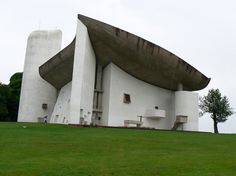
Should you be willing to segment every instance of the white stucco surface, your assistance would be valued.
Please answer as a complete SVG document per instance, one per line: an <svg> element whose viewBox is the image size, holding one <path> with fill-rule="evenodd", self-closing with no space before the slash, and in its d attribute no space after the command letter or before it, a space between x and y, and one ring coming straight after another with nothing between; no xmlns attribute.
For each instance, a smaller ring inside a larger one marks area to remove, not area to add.
<svg viewBox="0 0 236 176"><path fill-rule="evenodd" d="M198 103L198 94L194 92L184 91L178 91L176 92L175 93L175 115L182 115L187 116L187 123L184 124L183 129L183 130L194 131L198 131L198 122L199 118Z"/></svg>
<svg viewBox="0 0 236 176"><path fill-rule="evenodd" d="M124 120L139 120L139 115L143 116L147 108L148 109L154 109L156 105L161 109L166 111L166 118L143 118L143 126L163 129L171 129L170 121L173 121L174 111L174 92L157 87L144 82L135 78L123 71L114 64L110 63L104 70L104 77L103 87L104 91L103 98L103 114L102 118L105 124L107 120L109 126L124 126ZM130 94L131 102L127 104L123 102L123 94L125 93Z"/></svg>
<svg viewBox="0 0 236 176"><path fill-rule="evenodd" d="M69 115L70 108L71 90L71 82L69 82L69 83L62 87L59 92L56 103L54 107L54 108L50 121L52 123L58 123L67 124L69 121L70 113Z"/></svg>
<svg viewBox="0 0 236 176"><path fill-rule="evenodd" d="M40 65L47 61L50 58L58 52L59 52L61 48L61 44L62 34L60 30L56 30L52 31L36 31L32 32L28 38L26 53L24 66L24 70L22 84L19 108L18 119L19 122L37 122L39 117L48 116L50 117L56 100L57 94L57 90L47 82L40 77L38 69ZM47 109L43 109L42 106L43 103L47 104Z"/></svg>
<svg viewBox="0 0 236 176"><path fill-rule="evenodd" d="M113 126L124 126L124 120L131 122L139 121L141 116L143 123L142 127L162 129L170 129L174 126L177 115L187 116L187 123L184 123L183 130L198 131L198 94L194 92L182 91L180 83L180 91L176 92L158 87L147 83L132 76L115 65L111 63L104 68L98 65L97 80L97 84L95 92L99 92L99 98L94 98L96 66L96 59L86 26L78 19L77 27L74 57L72 81L63 86L60 90L56 90L53 86L41 78L39 74L39 66L43 64L53 56L60 51L62 34L60 30L50 31L35 31L29 36L27 45L24 70L21 93L18 117L18 121L23 122L37 122L39 117L48 116L48 120L52 123L75 124L90 124L92 116L96 118L96 125ZM127 94L129 100L124 101L124 94ZM98 114L93 114L93 104L95 101L94 110ZM47 104L47 108L42 107L43 104Z"/></svg>
<svg viewBox="0 0 236 176"><path fill-rule="evenodd" d="M95 56L89 37L86 26L78 20L76 37L75 50L73 70L72 86L71 93L70 119L69 123L74 124L79 124L80 120L82 116L87 123L90 123L92 114L93 103L94 87L95 77L95 73L96 61Z"/></svg>
<svg viewBox="0 0 236 176"><path fill-rule="evenodd" d="M103 91L102 102L102 110L103 108L102 116L100 124L104 126L107 126L108 124L109 117L110 111L109 112L110 108L111 105L109 104L111 103L110 99L111 93L111 64L107 66L103 71L103 79L102 86L104 93Z"/></svg>

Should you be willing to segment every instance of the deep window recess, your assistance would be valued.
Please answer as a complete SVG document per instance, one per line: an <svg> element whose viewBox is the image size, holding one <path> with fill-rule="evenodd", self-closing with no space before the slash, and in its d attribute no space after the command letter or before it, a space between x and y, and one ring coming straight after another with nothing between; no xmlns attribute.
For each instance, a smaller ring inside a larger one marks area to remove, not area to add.
<svg viewBox="0 0 236 176"><path fill-rule="evenodd" d="M45 103L42 104L42 109L47 109L47 104Z"/></svg>
<svg viewBox="0 0 236 176"><path fill-rule="evenodd" d="M123 103L129 104L131 101L130 94L128 94L124 93L123 99Z"/></svg>

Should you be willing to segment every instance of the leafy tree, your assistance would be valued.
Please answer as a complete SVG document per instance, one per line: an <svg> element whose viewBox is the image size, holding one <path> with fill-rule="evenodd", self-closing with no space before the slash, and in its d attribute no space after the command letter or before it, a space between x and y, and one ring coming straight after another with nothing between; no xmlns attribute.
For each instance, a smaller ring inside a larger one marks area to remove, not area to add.
<svg viewBox="0 0 236 176"><path fill-rule="evenodd" d="M21 87L22 77L22 73L16 73L11 76L9 86L8 84L9 92L9 96L7 105L8 109L8 116L9 116L11 121L17 121L18 110L19 106L20 93Z"/></svg>
<svg viewBox="0 0 236 176"><path fill-rule="evenodd" d="M3 121L16 121L17 119L18 110L19 104L20 94L22 78L22 73L16 73L12 75L10 79L10 83L7 85L0 83L0 120Z"/></svg>
<svg viewBox="0 0 236 176"><path fill-rule="evenodd" d="M218 133L218 123L225 122L229 116L233 115L233 111L231 107L227 97L226 96L222 96L219 90L220 89L211 89L205 97L200 98L200 104L199 106L202 112L201 111L202 116L204 113L210 113L214 123L214 132L217 133Z"/></svg>
<svg viewBox="0 0 236 176"><path fill-rule="evenodd" d="M8 86L1 83L0 84L0 120L2 120L6 118L8 114L7 102L8 100L9 95L9 91Z"/></svg>

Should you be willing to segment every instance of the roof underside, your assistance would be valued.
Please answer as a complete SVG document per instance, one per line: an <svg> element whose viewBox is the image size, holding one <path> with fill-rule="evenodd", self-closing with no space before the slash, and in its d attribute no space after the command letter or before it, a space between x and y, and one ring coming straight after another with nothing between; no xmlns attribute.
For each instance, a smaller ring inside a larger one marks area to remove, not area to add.
<svg viewBox="0 0 236 176"><path fill-rule="evenodd" d="M39 67L39 72L42 78L49 82L50 83L55 87L58 89L59 89L65 85L72 80L73 67L74 57L75 39L70 43L72 44L69 45L49 60Z"/></svg>
<svg viewBox="0 0 236 176"><path fill-rule="evenodd" d="M156 86L171 90L177 90L179 83L183 85L184 90L194 91L205 88L211 80L189 64L172 53L150 42L128 32L104 23L81 15L78 15L79 20L87 27L89 35L97 60L97 64L101 65L104 67L112 62L131 75L139 79ZM40 67L40 75L58 89L67 83L72 80L72 73L74 53L75 39L71 44Z"/></svg>

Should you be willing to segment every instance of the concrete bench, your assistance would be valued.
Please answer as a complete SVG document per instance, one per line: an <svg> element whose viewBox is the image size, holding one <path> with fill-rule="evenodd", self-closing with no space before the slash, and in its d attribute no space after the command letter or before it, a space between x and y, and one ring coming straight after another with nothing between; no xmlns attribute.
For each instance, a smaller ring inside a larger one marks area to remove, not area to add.
<svg viewBox="0 0 236 176"><path fill-rule="evenodd" d="M182 125L185 123L187 123L188 117L183 115L177 115L176 118L176 120L173 127L172 126L172 130L176 130L181 127L183 131L184 126Z"/></svg>
<svg viewBox="0 0 236 176"><path fill-rule="evenodd" d="M144 123L143 122L134 120L124 120L124 127L129 127L129 124L134 124L138 127L142 127L140 126Z"/></svg>
<svg viewBox="0 0 236 176"><path fill-rule="evenodd" d="M38 122L43 123L47 123L47 116L43 117L38 117Z"/></svg>
<svg viewBox="0 0 236 176"><path fill-rule="evenodd" d="M38 117L38 122L44 123L44 117Z"/></svg>

